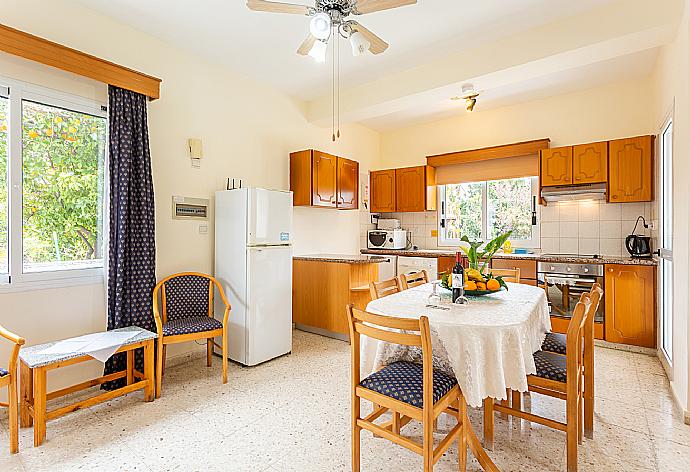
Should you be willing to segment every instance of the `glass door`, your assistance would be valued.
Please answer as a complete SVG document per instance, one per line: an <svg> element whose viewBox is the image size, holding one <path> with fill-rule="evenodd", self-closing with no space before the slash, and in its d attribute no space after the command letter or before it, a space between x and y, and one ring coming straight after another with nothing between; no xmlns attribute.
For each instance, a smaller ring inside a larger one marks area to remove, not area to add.
<svg viewBox="0 0 690 472"><path fill-rule="evenodd" d="M672 226L673 221L672 206L672 164L673 142L673 122L670 117L662 129L660 144L661 163L660 176L660 225L659 244L660 266L661 298L661 318L660 322L661 346L662 352L671 364L673 349L672 339L673 321L673 275Z"/></svg>

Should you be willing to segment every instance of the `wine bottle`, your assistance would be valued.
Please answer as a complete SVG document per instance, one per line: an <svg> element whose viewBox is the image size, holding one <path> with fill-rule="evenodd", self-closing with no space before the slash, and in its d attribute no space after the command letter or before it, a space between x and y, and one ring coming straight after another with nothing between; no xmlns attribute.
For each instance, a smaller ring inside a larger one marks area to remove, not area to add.
<svg viewBox="0 0 690 472"><path fill-rule="evenodd" d="M456 262L452 270L452 299L453 303L457 303L455 302L464 295L464 269L461 263L461 253L457 251L456 256Z"/></svg>

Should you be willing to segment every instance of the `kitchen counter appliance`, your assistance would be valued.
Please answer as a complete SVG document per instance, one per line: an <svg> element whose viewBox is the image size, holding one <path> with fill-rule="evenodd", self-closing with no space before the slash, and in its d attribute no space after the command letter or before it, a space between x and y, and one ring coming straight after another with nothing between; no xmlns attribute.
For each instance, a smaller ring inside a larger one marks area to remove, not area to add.
<svg viewBox="0 0 690 472"><path fill-rule="evenodd" d="M370 249L406 249L408 245L408 231L400 229L386 230L381 230L377 229L375 230L369 230L367 236L367 247Z"/></svg>
<svg viewBox="0 0 690 472"><path fill-rule="evenodd" d="M651 238L641 234L635 234L638 225L641 219L645 229L649 227L642 215L637 220L631 235L626 236L625 245L632 258L639 258L650 257L652 256L651 247Z"/></svg>
<svg viewBox="0 0 690 472"><path fill-rule="evenodd" d="M538 285L546 291L548 301L551 311L551 315L568 319L572 318L574 308L581 294L590 291L595 283L599 283L604 288L604 268L602 264L581 264L542 262L538 262L537 271ZM604 323L604 305L602 301L595 315L595 322Z"/></svg>

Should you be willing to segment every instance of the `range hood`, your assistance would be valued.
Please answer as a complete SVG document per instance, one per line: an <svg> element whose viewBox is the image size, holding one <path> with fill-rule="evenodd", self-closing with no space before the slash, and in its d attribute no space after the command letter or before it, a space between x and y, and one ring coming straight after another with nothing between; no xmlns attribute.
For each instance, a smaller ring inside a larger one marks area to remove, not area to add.
<svg viewBox="0 0 690 472"><path fill-rule="evenodd" d="M599 184L594 184L574 186L564 186L544 187L541 194L542 198L547 202L582 200L601 200L605 199L606 193L606 183L597 183Z"/></svg>

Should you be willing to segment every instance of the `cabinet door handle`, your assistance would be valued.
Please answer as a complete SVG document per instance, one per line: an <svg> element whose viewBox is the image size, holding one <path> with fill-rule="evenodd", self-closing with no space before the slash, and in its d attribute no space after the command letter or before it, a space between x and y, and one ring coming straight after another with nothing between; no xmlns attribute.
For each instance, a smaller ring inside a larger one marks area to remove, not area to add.
<svg viewBox="0 0 690 472"><path fill-rule="evenodd" d="M609 272L613 272L613 269L611 268L609 268Z"/></svg>

